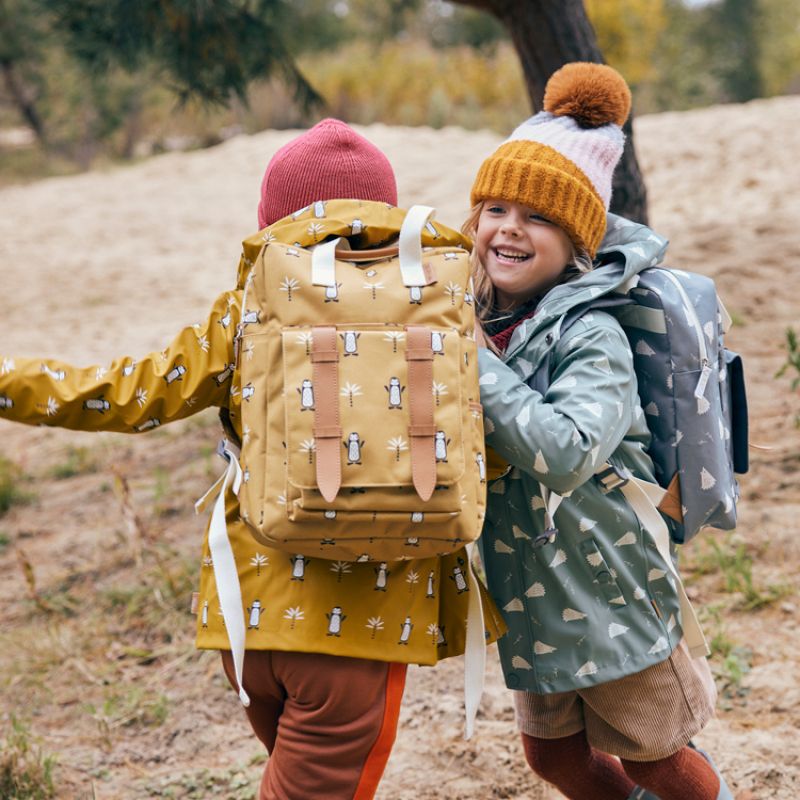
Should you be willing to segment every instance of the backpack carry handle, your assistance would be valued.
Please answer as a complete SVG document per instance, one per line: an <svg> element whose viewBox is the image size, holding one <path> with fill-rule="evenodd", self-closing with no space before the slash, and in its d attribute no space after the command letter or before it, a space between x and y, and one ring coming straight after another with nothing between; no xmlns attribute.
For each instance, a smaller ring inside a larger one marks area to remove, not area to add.
<svg viewBox="0 0 800 800"><path fill-rule="evenodd" d="M422 231L429 223L436 210L431 207L416 205L409 210L401 226L398 245L362 251L352 251L346 238L340 237L323 243L315 247L312 253L312 285L331 287L336 286L336 274L335 263L337 257L349 261L372 261L399 255L400 269L403 282L406 287L420 287L434 283L436 279L431 267L422 262Z"/></svg>
<svg viewBox="0 0 800 800"><path fill-rule="evenodd" d="M414 205L409 210L401 226L399 237L399 254L400 268L404 285L408 287L421 287L435 282L435 278L431 273L430 268L426 268L422 260L422 231L429 223L435 213L435 208L421 205Z"/></svg>

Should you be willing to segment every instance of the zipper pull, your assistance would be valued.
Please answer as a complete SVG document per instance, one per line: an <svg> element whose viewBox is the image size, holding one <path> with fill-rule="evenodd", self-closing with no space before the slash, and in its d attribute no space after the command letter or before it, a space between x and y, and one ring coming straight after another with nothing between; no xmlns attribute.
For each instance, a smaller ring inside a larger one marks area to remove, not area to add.
<svg viewBox="0 0 800 800"><path fill-rule="evenodd" d="M707 360L703 360L703 364L702 371L694 392L694 397L697 399L704 397L706 387L712 371Z"/></svg>

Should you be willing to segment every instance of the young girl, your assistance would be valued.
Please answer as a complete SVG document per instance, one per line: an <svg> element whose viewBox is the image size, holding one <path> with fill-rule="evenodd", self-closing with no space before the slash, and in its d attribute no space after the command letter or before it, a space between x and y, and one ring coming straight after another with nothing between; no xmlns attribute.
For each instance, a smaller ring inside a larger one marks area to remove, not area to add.
<svg viewBox="0 0 800 800"><path fill-rule="evenodd" d="M483 551L490 591L504 612L510 632L499 643L506 684L513 690L527 760L534 771L570 798L609 800L656 797L666 800L710 800L733 797L709 759L689 745L713 715L713 702L681 640L687 619L681 615L677 582L618 486L609 490L595 474L606 464L653 483L653 466L646 450L650 436L639 401L630 345L616 320L606 312L587 311L561 335L561 324L569 311L610 292L662 258L666 243L647 229L613 216L603 245L613 170L622 152L631 95L623 79L611 67L571 63L551 76L543 111L526 122L482 164L472 190L473 211L464 228L475 240L475 293L481 316L479 363L488 444L512 467L490 485ZM536 390L534 377L540 364L548 364L543 388Z"/></svg>

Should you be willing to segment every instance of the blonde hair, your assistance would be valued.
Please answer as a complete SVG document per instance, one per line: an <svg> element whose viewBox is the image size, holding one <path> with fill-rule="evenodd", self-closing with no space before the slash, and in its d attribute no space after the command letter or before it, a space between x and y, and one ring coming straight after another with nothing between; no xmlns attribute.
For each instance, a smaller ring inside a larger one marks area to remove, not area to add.
<svg viewBox="0 0 800 800"><path fill-rule="evenodd" d="M504 318L496 316L494 287L489 277L477 256L477 249L473 247L470 257L472 269L473 291L476 307L476 315L481 326L485 330L485 323L499 320ZM561 274L555 285L560 285L574 280L593 269L593 260L586 251L579 250L572 244L572 255ZM479 201L470 211L461 229L463 234L474 240L481 212L486 201Z"/></svg>

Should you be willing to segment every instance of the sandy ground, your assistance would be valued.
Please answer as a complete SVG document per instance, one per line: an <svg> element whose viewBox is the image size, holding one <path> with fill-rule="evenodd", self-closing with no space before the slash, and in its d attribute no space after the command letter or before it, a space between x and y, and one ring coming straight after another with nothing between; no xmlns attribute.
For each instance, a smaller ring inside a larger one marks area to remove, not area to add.
<svg viewBox="0 0 800 800"><path fill-rule="evenodd" d="M58 798L252 797L263 759L211 654L192 651L193 620L184 610L196 578L201 527L189 510L217 467L209 453L217 435L212 415L146 437L93 436L0 424L0 452L33 476L37 500L0 518L0 621L0 737L7 729L8 711L25 721L46 752L57 755ZM800 399L775 372L785 358L784 330L800 319L800 97L639 118L635 140L650 192L651 225L671 239L669 264L712 275L737 323L728 343L745 355L750 392L752 441L768 449L752 450L753 470L744 480L738 538L715 538L728 554L741 544L753 562L752 581L758 595L777 598L754 609L747 609L741 592L726 588L726 575L706 543L687 553L691 589L722 652L713 663L723 690L718 717L699 740L714 753L736 793L757 798L796 798L800 793L800 649L797 567L800 562L800 433L793 423ZM213 298L233 282L240 240L255 229L259 177L269 156L294 134L270 132L233 139L211 151L160 156L135 166L0 190L0 355L52 355L86 365L160 348L182 325L204 318ZM514 731L512 707L493 654L476 738L460 740L460 660L410 672L399 737L378 796L381 800L557 797L526 769ZM439 208L438 219L457 227L465 213L470 182L480 161L500 140L495 134L373 126L362 131L388 154L398 172L401 204L424 202ZM113 467L126 476L143 530L181 567L132 563L110 471ZM37 596L49 611L35 606L17 560L20 550L33 566ZM56 479L53 470L77 454L81 465L72 477Z"/></svg>

